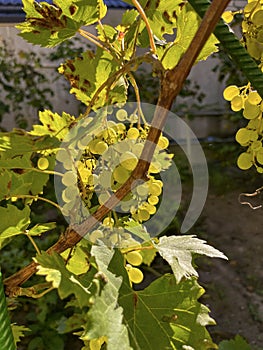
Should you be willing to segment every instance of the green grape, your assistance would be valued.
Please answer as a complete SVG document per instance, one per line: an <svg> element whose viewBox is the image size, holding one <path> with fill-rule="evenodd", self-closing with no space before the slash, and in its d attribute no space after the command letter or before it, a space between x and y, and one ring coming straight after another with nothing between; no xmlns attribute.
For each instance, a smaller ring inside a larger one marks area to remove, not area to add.
<svg viewBox="0 0 263 350"><path fill-rule="evenodd" d="M149 173L156 173L154 174L160 173L160 172L162 168L162 167L161 163L157 161L152 161L154 162L151 162L149 169Z"/></svg>
<svg viewBox="0 0 263 350"><path fill-rule="evenodd" d="M128 275L131 282L137 284L141 283L143 280L143 274L141 270L135 267L129 266L125 267L127 268Z"/></svg>
<svg viewBox="0 0 263 350"><path fill-rule="evenodd" d="M249 93L247 101L251 104L254 105L258 105L262 100L261 96L255 91L253 91Z"/></svg>
<svg viewBox="0 0 263 350"><path fill-rule="evenodd" d="M99 183L102 188L107 189L111 188L111 181L112 173L109 171L103 170L100 175L99 174L98 181Z"/></svg>
<svg viewBox="0 0 263 350"><path fill-rule="evenodd" d="M132 124L137 122L138 120L138 116L134 113L130 115L129 120L131 124L132 122Z"/></svg>
<svg viewBox="0 0 263 350"><path fill-rule="evenodd" d="M262 44L263 42L263 29L261 30L257 33L257 41Z"/></svg>
<svg viewBox="0 0 263 350"><path fill-rule="evenodd" d="M262 145L261 141L256 141L252 142L251 146L250 146L253 151L257 151L261 149L262 147Z"/></svg>
<svg viewBox="0 0 263 350"><path fill-rule="evenodd" d="M137 251L130 251L132 252L128 252L125 256L128 263L134 266L138 266L142 264L143 260L142 255Z"/></svg>
<svg viewBox="0 0 263 350"><path fill-rule="evenodd" d="M113 128L109 128L103 131L103 137L105 141L109 144L112 144L116 142L117 138L117 134Z"/></svg>
<svg viewBox="0 0 263 350"><path fill-rule="evenodd" d="M250 140L253 141L257 141L258 137L258 132L255 130L251 131L250 132Z"/></svg>
<svg viewBox="0 0 263 350"><path fill-rule="evenodd" d="M223 95L225 100L229 101L233 100L234 97L238 96L240 92L239 88L235 85L231 85L229 86L224 90Z"/></svg>
<svg viewBox="0 0 263 350"><path fill-rule="evenodd" d="M233 21L234 17L233 13L230 11L225 11L222 15L222 19L227 23L229 23Z"/></svg>
<svg viewBox="0 0 263 350"><path fill-rule="evenodd" d="M90 135L86 135L81 139L79 140L77 146L78 144L79 149L83 150L83 149L87 148L88 144L92 141L92 136Z"/></svg>
<svg viewBox="0 0 263 350"><path fill-rule="evenodd" d="M116 113L116 117L119 121L123 121L127 120L128 115L127 111L123 109L119 109Z"/></svg>
<svg viewBox="0 0 263 350"><path fill-rule="evenodd" d="M111 227L114 225L114 219L109 217L106 217L103 221L103 225Z"/></svg>
<svg viewBox="0 0 263 350"><path fill-rule="evenodd" d="M257 9L260 9L260 5L258 1L252 1L248 3L244 8L244 14L246 17L250 17L251 16L251 12L253 12Z"/></svg>
<svg viewBox="0 0 263 350"><path fill-rule="evenodd" d="M148 203L145 203L144 208L145 206L145 209L150 213L148 214L152 215L156 213L156 208L155 206Z"/></svg>
<svg viewBox="0 0 263 350"><path fill-rule="evenodd" d="M118 132L122 134L123 133L126 131L126 127L125 124L121 123L117 123L116 125Z"/></svg>
<svg viewBox="0 0 263 350"><path fill-rule="evenodd" d="M263 149L260 149L256 154L256 158L258 163L262 165L263 165Z"/></svg>
<svg viewBox="0 0 263 350"><path fill-rule="evenodd" d="M144 144L142 143L137 143L133 145L131 151L132 149L132 153L136 155L139 158L141 154L144 147Z"/></svg>
<svg viewBox="0 0 263 350"><path fill-rule="evenodd" d="M159 200L158 196L152 195L151 194L148 198L148 200L149 204L154 205L158 204Z"/></svg>
<svg viewBox="0 0 263 350"><path fill-rule="evenodd" d="M127 137L130 139L137 140L140 135L140 133L138 129L133 127L129 129L127 133Z"/></svg>
<svg viewBox="0 0 263 350"><path fill-rule="evenodd" d="M64 190L63 190L62 194L62 198L64 202L70 202L79 195L79 192L77 187L75 186L69 186Z"/></svg>
<svg viewBox="0 0 263 350"><path fill-rule="evenodd" d="M263 173L263 168L261 167L257 167L257 172L261 174Z"/></svg>
<svg viewBox="0 0 263 350"><path fill-rule="evenodd" d="M250 168L253 164L253 158L252 154L244 152L239 155L237 162L238 167L243 170L246 170Z"/></svg>
<svg viewBox="0 0 263 350"><path fill-rule="evenodd" d="M96 143L94 147L94 151L93 153L101 155L106 151L107 151L108 147L107 143L104 142L104 141L100 141Z"/></svg>
<svg viewBox="0 0 263 350"><path fill-rule="evenodd" d="M262 26L263 22L263 11L262 9L257 11L253 14L252 19L252 21L254 25L258 26Z"/></svg>
<svg viewBox="0 0 263 350"><path fill-rule="evenodd" d="M58 151L56 157L56 158L59 162L63 163L69 160L70 158L69 154L66 150L62 149Z"/></svg>
<svg viewBox="0 0 263 350"><path fill-rule="evenodd" d="M149 220L150 216L149 212L145 209L138 209L138 213L137 213L139 221L145 221Z"/></svg>
<svg viewBox="0 0 263 350"><path fill-rule="evenodd" d="M117 182L121 184L126 182L130 175L130 172L128 170L121 166L118 166L114 169L113 173L113 177Z"/></svg>
<svg viewBox="0 0 263 350"><path fill-rule="evenodd" d="M109 238L110 238L110 241L112 244L114 246L118 244L119 244L121 238L119 234L115 233L111 234Z"/></svg>
<svg viewBox="0 0 263 350"><path fill-rule="evenodd" d="M249 143L250 139L250 137L251 131L245 128L241 128L241 130L240 128L236 134L236 141L242 145L245 145Z"/></svg>
<svg viewBox="0 0 263 350"><path fill-rule="evenodd" d="M80 176L81 180L84 184L88 183L88 181L89 177L92 175L92 169L87 168L89 167L85 167L85 165L81 162L78 162L78 172Z"/></svg>
<svg viewBox="0 0 263 350"><path fill-rule="evenodd" d="M110 198L110 194L106 192L103 192L105 193L101 193L98 197L98 200L100 204L101 205L105 204L108 199Z"/></svg>
<svg viewBox="0 0 263 350"><path fill-rule="evenodd" d="M153 183L149 183L149 193L154 196L159 196L162 192L162 188L159 183L155 182L156 183L151 182Z"/></svg>
<svg viewBox="0 0 263 350"><path fill-rule="evenodd" d="M136 191L137 193L140 197L144 197L148 195L149 189L148 184L146 183L139 185L136 187Z"/></svg>
<svg viewBox="0 0 263 350"><path fill-rule="evenodd" d="M247 125L247 128L254 130L256 130L258 128L259 124L259 120L257 119L253 119L249 121Z"/></svg>
<svg viewBox="0 0 263 350"><path fill-rule="evenodd" d="M77 177L75 173L71 171L69 171L65 173L64 174L62 178L62 183L66 186L70 186L76 184L77 180Z"/></svg>
<svg viewBox="0 0 263 350"><path fill-rule="evenodd" d="M134 170L137 165L138 161L138 158L132 153L128 151L124 153L123 153L120 158L120 165L124 168L130 171Z"/></svg>
<svg viewBox="0 0 263 350"><path fill-rule="evenodd" d="M96 243L97 239L98 241L99 239L104 237L103 231L99 230L93 230L95 231L91 232L91 234L87 235L87 239L92 243Z"/></svg>
<svg viewBox="0 0 263 350"><path fill-rule="evenodd" d="M162 135L159 139L157 144L159 148L160 149L162 150L168 148L169 144L169 142L168 138L167 138L163 136Z"/></svg>
<svg viewBox="0 0 263 350"><path fill-rule="evenodd" d="M49 166L49 160L47 158L43 157L42 157L38 159L37 165L40 170L46 170Z"/></svg>
<svg viewBox="0 0 263 350"><path fill-rule="evenodd" d="M235 96L231 101L231 109L234 111L238 111L242 109L243 107L243 98L240 96Z"/></svg>
<svg viewBox="0 0 263 350"><path fill-rule="evenodd" d="M260 113L260 107L256 105L252 105L247 99L244 104L244 108L243 115L246 119L254 119L258 117Z"/></svg>

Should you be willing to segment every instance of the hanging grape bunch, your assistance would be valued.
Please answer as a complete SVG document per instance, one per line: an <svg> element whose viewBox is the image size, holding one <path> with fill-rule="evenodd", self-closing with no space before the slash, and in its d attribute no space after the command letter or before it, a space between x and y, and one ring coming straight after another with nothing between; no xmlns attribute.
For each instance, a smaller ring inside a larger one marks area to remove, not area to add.
<svg viewBox="0 0 263 350"><path fill-rule="evenodd" d="M148 133L149 127L141 115L139 116L137 111L130 113L123 109L119 109L111 114L111 120L107 120L107 112L100 126L91 132L78 139L75 152L81 154L81 157L73 156L74 152L69 154L66 149L62 149L57 156L57 160L61 162L65 171L61 180L64 187L62 193L63 214L69 217L74 215L74 222L82 222L85 218L85 212L93 213L100 205L104 205L109 198L125 183L137 165ZM118 206L105 217L86 238L93 243L97 243L99 240L110 246L127 247L139 242L124 228L132 222L140 225L148 220L156 213L162 192L162 183L159 174L170 167L173 155L166 153L169 142L167 138L161 135L148 172L148 181L140 181L124 199L120 202ZM81 206L79 200L79 195L81 199ZM85 206L83 211L83 202Z"/></svg>
<svg viewBox="0 0 263 350"><path fill-rule="evenodd" d="M249 82L246 86L240 87L233 85L227 87L224 91L223 95L225 99L231 103L231 108L234 112L243 111L243 116L248 122L246 126L239 129L236 135L236 140L241 146L246 147L246 151L242 152L239 156L237 162L238 167L243 170L246 170L250 168L254 165L259 173L263 173L263 150L262 146L263 130L262 120L263 102L261 97L256 90L255 91ZM243 13L243 20L242 25L243 37L242 41L249 53L258 63L263 72L263 4L259 1L248 1L248 3L245 7ZM222 17L227 22L232 21L234 12L231 17L231 12L227 11Z"/></svg>

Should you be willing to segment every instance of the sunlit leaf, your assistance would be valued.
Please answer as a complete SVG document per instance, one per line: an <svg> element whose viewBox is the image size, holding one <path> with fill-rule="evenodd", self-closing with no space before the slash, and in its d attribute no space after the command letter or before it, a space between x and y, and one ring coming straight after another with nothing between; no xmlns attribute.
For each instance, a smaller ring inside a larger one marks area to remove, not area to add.
<svg viewBox="0 0 263 350"><path fill-rule="evenodd" d="M186 235L184 236L170 236L168 237L164 236L160 238L159 243L155 245L161 256L170 264L176 279L179 283L183 277L199 276L192 264L192 254L207 255L205 256L227 259L225 255L221 252L211 246L207 245L205 241L198 238L192 235Z"/></svg>
<svg viewBox="0 0 263 350"><path fill-rule="evenodd" d="M30 332L30 329L22 325L13 324L11 325L14 338L14 339L16 346L18 342L20 342L22 337L25 337L25 332Z"/></svg>

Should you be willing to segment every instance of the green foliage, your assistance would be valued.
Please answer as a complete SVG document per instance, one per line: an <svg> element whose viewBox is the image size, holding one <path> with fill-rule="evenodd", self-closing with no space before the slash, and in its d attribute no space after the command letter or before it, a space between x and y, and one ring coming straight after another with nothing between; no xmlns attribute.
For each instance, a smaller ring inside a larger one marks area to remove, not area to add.
<svg viewBox="0 0 263 350"><path fill-rule="evenodd" d="M228 341L226 340L222 341L219 345L219 350L251 350L251 348L249 345L241 336L237 335L234 339Z"/></svg>

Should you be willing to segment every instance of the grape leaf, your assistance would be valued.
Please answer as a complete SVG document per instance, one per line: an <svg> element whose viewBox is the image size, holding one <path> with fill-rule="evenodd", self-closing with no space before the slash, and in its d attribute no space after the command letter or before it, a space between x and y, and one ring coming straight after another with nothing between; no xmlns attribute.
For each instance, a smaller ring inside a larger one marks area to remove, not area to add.
<svg viewBox="0 0 263 350"><path fill-rule="evenodd" d="M115 272L117 276L121 275L123 278L123 282L119 292L118 304L124 309L124 319L129 332L132 348L136 350L169 349L187 349L187 346L200 350L214 349L218 348L213 343L205 326L215 324L214 320L208 315L209 309L197 301L205 291L198 284L195 279L187 280L177 283L173 275L167 274L157 279L142 291L135 291L131 288L124 265L123 258L120 252L116 251L114 256L110 263L109 270Z"/></svg>
<svg viewBox="0 0 263 350"><path fill-rule="evenodd" d="M238 335L234 338L236 339L229 340L225 340L219 343L219 350L252 350L251 346L240 336Z"/></svg>
<svg viewBox="0 0 263 350"><path fill-rule="evenodd" d="M8 204L7 207L0 207L0 215L1 219L0 224L0 248L2 248L7 241L8 243L8 239L16 235L20 234L24 234L25 229L27 228L30 222L30 208L27 206L24 207L24 209L20 210L15 206Z"/></svg>
<svg viewBox="0 0 263 350"><path fill-rule="evenodd" d="M47 135L53 135L51 136L58 138L61 142L67 134L69 130L69 128L72 122L73 122L75 118L67 113L63 112L61 116L59 114L51 112L50 110L39 111L39 118L40 122L44 125L35 125L34 124L33 129L30 133L32 135L40 136Z"/></svg>
<svg viewBox="0 0 263 350"><path fill-rule="evenodd" d="M37 274L45 276L45 277L48 282L52 282L53 286L58 289L58 293L61 299L64 299L70 295L74 294L78 303L81 308L89 305L89 299L97 288L92 284L92 280L96 272L94 268L92 268L84 275L80 277L67 270L65 263L62 257L56 253L49 254L45 252L40 253L42 254L37 254L35 260L39 263L38 270Z"/></svg>
<svg viewBox="0 0 263 350"><path fill-rule="evenodd" d="M170 264L174 274L177 282L181 281L183 277L189 278L191 276L198 276L198 273L192 265L192 254L197 254L226 259L228 258L225 255L216 249L206 244L205 240L201 240L192 235L187 235L183 236L172 236L168 237L164 236L160 238L159 243L155 245L161 256Z"/></svg>
<svg viewBox="0 0 263 350"><path fill-rule="evenodd" d="M22 325L19 325L13 324L11 325L14 338L15 345L17 345L17 343L21 341L21 338L25 336L24 332L30 332L30 329Z"/></svg>
<svg viewBox="0 0 263 350"><path fill-rule="evenodd" d="M50 223L38 224L36 225L27 231L27 234L31 236L39 236L43 233L53 229L56 227L56 223L54 222L48 222Z"/></svg>
<svg viewBox="0 0 263 350"><path fill-rule="evenodd" d="M200 24L200 20L197 14L190 5L185 5L180 9L180 13L178 13L176 38L175 41L164 46L158 46L157 49L158 56L162 63L165 69L171 69L175 67L178 63L181 57L186 51L192 40ZM216 45L219 41L212 34L196 60L198 61L206 59L209 55L217 51L218 49Z"/></svg>
<svg viewBox="0 0 263 350"><path fill-rule="evenodd" d="M94 304L91 308L88 313L89 320L87 325L87 329L82 338L83 340L87 340L99 338L103 336L107 336L107 350L114 350L119 348L123 350L131 350L129 343L128 333L126 328L123 324L123 309L118 304L118 294L122 281L121 277L117 277L111 272L107 268L113 256L114 251L104 246L92 246L91 254L95 256L99 271L103 273L107 278L107 282L100 294L95 299Z"/></svg>
<svg viewBox="0 0 263 350"><path fill-rule="evenodd" d="M104 50L98 48L95 55L92 51L87 51L82 54L81 58L77 58L73 60L69 60L60 66L59 71L61 73L68 79L72 87L70 92L75 94L76 98L88 105L96 92L107 79L115 73L119 71L120 67L118 63L112 59L111 54ZM112 104L116 102L120 103L126 101L127 89L126 83L123 78L115 77L111 82L111 86L103 89L97 97L96 101L94 101L94 108L98 108L103 106L106 104Z"/></svg>

